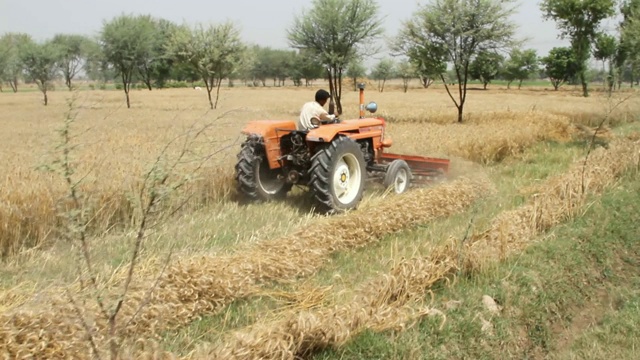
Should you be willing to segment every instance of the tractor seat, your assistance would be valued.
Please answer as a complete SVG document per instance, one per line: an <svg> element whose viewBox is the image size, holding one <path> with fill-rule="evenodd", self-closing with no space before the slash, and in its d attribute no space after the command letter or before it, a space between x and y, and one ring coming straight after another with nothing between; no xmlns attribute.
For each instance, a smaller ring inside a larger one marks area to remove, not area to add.
<svg viewBox="0 0 640 360"><path fill-rule="evenodd" d="M393 140L389 137L385 137L385 138L382 142L382 147L383 147L387 148L392 146L393 144Z"/></svg>

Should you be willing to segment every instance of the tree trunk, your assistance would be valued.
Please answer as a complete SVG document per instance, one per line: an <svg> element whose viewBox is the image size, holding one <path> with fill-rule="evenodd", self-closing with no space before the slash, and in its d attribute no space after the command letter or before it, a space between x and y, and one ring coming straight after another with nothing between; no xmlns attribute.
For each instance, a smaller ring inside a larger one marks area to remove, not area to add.
<svg viewBox="0 0 640 360"><path fill-rule="evenodd" d="M487 87L488 83L487 82L483 82L483 89L486 90L487 90Z"/></svg>
<svg viewBox="0 0 640 360"><path fill-rule="evenodd" d="M519 81L518 88L518 90L521 90L521 88L523 81L521 78Z"/></svg>
<svg viewBox="0 0 640 360"><path fill-rule="evenodd" d="M216 99L215 103L213 107L213 109L217 109L217 105L219 100L220 90L222 79L223 78L219 78L217 82L217 88Z"/></svg>
<svg viewBox="0 0 640 360"><path fill-rule="evenodd" d="M463 104L459 105L461 106L457 106L458 114L458 123L463 123Z"/></svg>
<svg viewBox="0 0 640 360"><path fill-rule="evenodd" d="M18 91L17 79L13 78L15 79L9 80L9 83L14 93L17 93Z"/></svg>
<svg viewBox="0 0 640 360"><path fill-rule="evenodd" d="M130 70L128 73L124 71L122 73L122 85L124 89L124 94L127 99L127 109L131 109L131 103L129 100L129 91L131 88L131 75L133 70Z"/></svg>
<svg viewBox="0 0 640 360"><path fill-rule="evenodd" d="M330 94L334 100L338 116L342 114L341 94L342 88L342 70L338 69L338 65L331 65L327 70L327 74L330 87Z"/></svg>
<svg viewBox="0 0 640 360"><path fill-rule="evenodd" d="M46 88L43 90L44 100L44 105L47 106L48 104L48 98Z"/></svg>
<svg viewBox="0 0 640 360"><path fill-rule="evenodd" d="M580 74L580 79L582 87L583 93L583 97L589 97L588 84L586 81L585 73L583 70Z"/></svg>

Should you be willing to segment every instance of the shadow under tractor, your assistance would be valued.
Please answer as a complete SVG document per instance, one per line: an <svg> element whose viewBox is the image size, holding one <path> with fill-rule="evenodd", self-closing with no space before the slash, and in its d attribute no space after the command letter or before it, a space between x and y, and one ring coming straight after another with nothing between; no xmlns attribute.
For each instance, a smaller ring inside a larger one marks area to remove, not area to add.
<svg viewBox="0 0 640 360"><path fill-rule="evenodd" d="M360 96L360 119L337 120L323 124L317 119L312 119L315 129L301 131L296 128L297 120L261 120L249 122L242 131L247 137L241 148L235 168L238 189L241 195L251 200L274 200L284 198L294 185L304 186L312 192L318 209L325 213L340 212L356 208L362 198L367 179L382 181L383 186L399 194L405 192L412 182L431 182L447 177L450 160L418 156L394 154L385 151L392 146L392 139L385 133L386 121L379 117L365 117L365 112L375 113L378 109L375 101L364 106L364 84L359 84ZM330 114L333 107L330 103Z"/></svg>

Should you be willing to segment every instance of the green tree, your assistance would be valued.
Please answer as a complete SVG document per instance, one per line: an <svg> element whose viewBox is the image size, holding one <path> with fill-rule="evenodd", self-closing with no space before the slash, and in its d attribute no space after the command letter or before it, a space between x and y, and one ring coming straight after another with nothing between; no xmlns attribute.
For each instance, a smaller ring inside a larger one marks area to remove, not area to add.
<svg viewBox="0 0 640 360"><path fill-rule="evenodd" d="M593 55L596 60L602 61L602 69L603 75L606 74L606 65L608 62L609 71L606 80L603 82L605 87L611 91L614 84L614 74L615 58L618 47L617 41L615 37L604 33L599 33L596 37Z"/></svg>
<svg viewBox="0 0 640 360"><path fill-rule="evenodd" d="M257 86L261 83L263 87L266 86L266 81L270 76L271 72L268 54L267 54L270 50L269 48L258 46L260 45L255 45L248 50L252 54L253 60L253 65L251 69L251 73L253 80L253 85Z"/></svg>
<svg viewBox="0 0 640 360"><path fill-rule="evenodd" d="M255 61L253 67L253 72L255 79L262 83L263 86L266 86L266 79L273 79L273 86L279 86L283 84L285 79L289 76L293 66L296 54L290 51L265 47L255 46L252 51L255 55Z"/></svg>
<svg viewBox="0 0 640 360"><path fill-rule="evenodd" d="M511 51L509 58L504 65L502 75L508 82L508 89L513 81L519 81L518 85L518 89L521 89L523 81L528 79L539 72L539 59L536 50L532 49L522 50L516 48Z"/></svg>
<svg viewBox="0 0 640 360"><path fill-rule="evenodd" d="M403 90L406 94L408 92L409 84L411 80L417 77L416 69L413 63L408 60L405 60L400 62L397 66L396 71L397 75L402 79L403 83Z"/></svg>
<svg viewBox="0 0 640 360"><path fill-rule="evenodd" d="M485 90L490 82L495 79L501 70L504 62L504 57L498 53L492 52L485 52L483 51L478 54L471 63L469 68L469 72L472 79L481 81Z"/></svg>
<svg viewBox="0 0 640 360"><path fill-rule="evenodd" d="M435 0L419 8L410 21L406 22L393 47L413 60L422 59L423 63L435 65L445 86L447 93L456 106L458 113L458 122L463 122L463 113L467 95L467 87L470 76L469 71L471 61L478 53L495 51L514 45L515 24L509 19L514 12L513 0ZM458 88L456 97L445 78L445 63L452 64Z"/></svg>
<svg viewBox="0 0 640 360"><path fill-rule="evenodd" d="M86 44L86 60L84 63L83 69L89 79L105 84L117 78L117 74L114 68L105 57L103 50L98 40L90 39Z"/></svg>
<svg viewBox="0 0 640 360"><path fill-rule="evenodd" d="M378 88L379 92L383 92L385 86L386 80L392 77L395 69L395 64L392 59L383 59L376 64L372 70L371 74L371 78L378 81Z"/></svg>
<svg viewBox="0 0 640 360"><path fill-rule="evenodd" d="M371 44L375 38L382 33L381 20L378 16L379 5L373 0L313 0L311 10L302 12L300 16L295 18L293 25L288 31L288 38L291 46L301 49L306 49L321 63L326 67L332 99L335 103L338 114L342 113L341 97L342 93L342 75L350 61L367 53L366 46Z"/></svg>
<svg viewBox="0 0 640 360"><path fill-rule="evenodd" d="M425 89L429 88L437 78L440 78L442 74L446 72L446 63L442 62L430 62L437 59L430 58L419 58L421 57L414 58L410 56L410 61L415 68L416 74L419 78L422 85Z"/></svg>
<svg viewBox="0 0 640 360"><path fill-rule="evenodd" d="M622 2L620 8L622 16L622 20L620 24L620 38L618 42L618 46L615 57L616 70L619 88L626 72L633 88L635 71L639 67L640 59L640 0L627 0Z"/></svg>
<svg viewBox="0 0 640 360"><path fill-rule="evenodd" d="M566 47L557 47L559 48L554 48L549 52L548 56L541 59L545 69L545 71L551 82L556 92L562 85L570 80L578 74L580 70L580 65L574 54L573 49Z"/></svg>
<svg viewBox="0 0 640 360"><path fill-rule="evenodd" d="M23 65L26 78L35 82L42 93L44 97L44 106L48 105L48 100L47 91L52 87L52 83L55 79L58 72L57 64L60 57L60 48L55 44L49 41L42 44L30 43L24 46L21 50L20 58Z"/></svg>
<svg viewBox="0 0 640 360"><path fill-rule="evenodd" d="M313 81L317 79L324 78L325 70L323 66L317 59L313 57L308 55L306 51L301 51L298 57L302 59L303 64L301 68L302 72L302 76L305 81L305 86L310 86Z"/></svg>
<svg viewBox="0 0 640 360"><path fill-rule="evenodd" d="M0 39L0 64L2 64L2 68L0 68L0 82L4 81L8 82L14 93L18 91L18 82L23 70L23 66L20 55L22 48L29 45L33 42L29 34L17 33L5 33Z"/></svg>
<svg viewBox="0 0 640 360"><path fill-rule="evenodd" d="M294 81L298 80L297 86L300 86L303 78L305 81L305 86L310 86L313 80L320 78L324 75L324 71L323 66L304 50L301 50L295 55L295 59L290 74Z"/></svg>
<svg viewBox="0 0 640 360"><path fill-rule="evenodd" d="M561 37L570 39L571 44L578 66L578 75L582 84L583 96L588 97L589 95L587 78L586 77L587 63L591 53L591 47L598 33L601 21L609 17L614 15L615 0L543 0L541 4L541 9L544 15L545 19L552 19L556 21L558 27L561 31Z"/></svg>
<svg viewBox="0 0 640 360"><path fill-rule="evenodd" d="M150 23L146 25L153 34L150 45L147 49L148 52L141 58L140 66L137 69L140 78L146 86L148 90L152 90L154 86L160 88L162 88L170 76L172 64L172 59L167 53L167 49L169 45L169 41L177 26L173 23L164 19L153 19L149 17L143 17L141 21Z"/></svg>
<svg viewBox="0 0 640 360"><path fill-rule="evenodd" d="M346 69L345 75L352 80L354 89L354 91L358 91L358 86L357 88L359 78L365 78L367 70L359 59L354 59L350 61Z"/></svg>
<svg viewBox="0 0 640 360"><path fill-rule="evenodd" d="M273 81L274 86L281 86L285 85L285 81L291 74L291 70L293 69L296 52L294 51L278 49L275 49L270 52L270 57L269 61L271 66L271 77Z"/></svg>
<svg viewBox="0 0 640 360"><path fill-rule="evenodd" d="M69 90L72 90L72 80L82 68L82 64L87 58L88 50L90 40L86 37L81 35L65 34L57 34L52 38L52 43L58 47L59 51L58 67L59 67L65 80L65 84Z"/></svg>
<svg viewBox="0 0 640 360"><path fill-rule="evenodd" d="M205 84L211 109L217 108L222 80L231 76L243 66L242 64L247 58L246 46L241 42L239 30L229 22L206 27L199 25L192 29L184 26L175 31L169 43L170 52L176 60L191 67L194 72L198 73ZM217 87L215 104L212 99L211 91Z"/></svg>
<svg viewBox="0 0 640 360"><path fill-rule="evenodd" d="M130 89L135 73L147 63L155 41L154 39L155 31L153 23L149 16L139 16L121 15L104 24L101 34L101 40L102 54L105 60L116 72L121 80L126 99L127 107L130 108Z"/></svg>

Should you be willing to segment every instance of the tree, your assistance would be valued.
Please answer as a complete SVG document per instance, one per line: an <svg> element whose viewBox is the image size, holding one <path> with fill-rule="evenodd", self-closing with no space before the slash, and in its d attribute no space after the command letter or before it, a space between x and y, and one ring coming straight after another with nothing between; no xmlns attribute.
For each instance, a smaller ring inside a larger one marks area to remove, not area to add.
<svg viewBox="0 0 640 360"><path fill-rule="evenodd" d="M410 81L416 77L417 73L414 64L408 60L404 60L399 63L397 67L397 75L402 79L403 83L403 92L407 93Z"/></svg>
<svg viewBox="0 0 640 360"><path fill-rule="evenodd" d="M411 20L405 23L394 45L395 49L399 50L412 59L420 59L426 64L433 64L437 67L448 94L458 110L458 122L462 122L469 78L469 68L472 60L478 53L496 51L513 45L516 26L509 18L514 13L513 0L434 0L430 3L423 6L416 12ZM458 93L454 96L445 78L443 65L451 62L457 81Z"/></svg>
<svg viewBox="0 0 640 360"><path fill-rule="evenodd" d="M179 28L173 35L169 43L170 52L176 60L191 67L201 78L205 84L211 109L217 108L221 83L224 78L231 76L241 67L246 58L246 46L240 41L240 32L229 22L217 25L210 25L206 28L200 25L192 29L185 26ZM215 86L217 88L215 104L212 99L211 92Z"/></svg>
<svg viewBox="0 0 640 360"><path fill-rule="evenodd" d="M362 62L356 59L354 59L348 64L345 75L353 80L354 91L359 91L357 86L358 82L358 78L362 78L366 76L366 69Z"/></svg>
<svg viewBox="0 0 640 360"><path fill-rule="evenodd" d="M281 86L285 85L286 78L291 75L290 73L293 67L296 53L288 50L275 49L268 52L269 57L268 61L270 65L270 76L273 80L273 86Z"/></svg>
<svg viewBox="0 0 640 360"><path fill-rule="evenodd" d="M496 78L499 72L501 71L504 60L503 56L494 52L485 52L483 51L478 54L471 63L469 69L470 75L472 79L481 81L485 90L486 90L489 83Z"/></svg>
<svg viewBox="0 0 640 360"><path fill-rule="evenodd" d="M130 100L129 93L134 74L147 62L152 50L155 41L154 36L155 33L153 23L149 16L139 16L135 17L127 15L122 15L104 24L101 34L101 44L104 60L113 67L116 72L121 79L126 99L127 107L130 108Z"/></svg>
<svg viewBox="0 0 640 360"><path fill-rule="evenodd" d="M591 46L595 40L601 21L615 14L614 13L615 0L543 0L541 4L541 9L544 15L545 19L552 19L556 21L558 27L561 31L561 37L570 39L571 44L578 67L578 73L582 86L584 98L589 96L588 83L586 78L587 62L591 53Z"/></svg>
<svg viewBox="0 0 640 360"><path fill-rule="evenodd" d="M293 67L290 72L290 76L296 81L297 78L298 84L295 85L301 86L301 79L305 79L305 86L309 86L313 80L320 78L324 75L324 70L322 64L318 63L313 57L309 56L308 52L304 50L300 50L294 57Z"/></svg>
<svg viewBox="0 0 640 360"><path fill-rule="evenodd" d="M86 44L91 40L81 35L57 34L52 38L52 43L58 47L59 53L58 66L62 73L65 80L65 83L69 90L72 90L72 81L73 79L81 69L82 62L86 60L89 45Z"/></svg>
<svg viewBox="0 0 640 360"><path fill-rule="evenodd" d="M313 0L311 10L302 12L300 16L295 18L293 25L288 31L288 38L291 46L301 49L307 49L327 70L327 75L330 85L330 92L338 113L342 113L341 95L342 91L342 75L350 61L368 53L366 46L374 41L382 33L381 20L378 16L378 4L373 0Z"/></svg>
<svg viewBox="0 0 640 360"><path fill-rule="evenodd" d="M614 59L618 48L618 44L616 38L610 35L603 33L599 33L596 37L594 49L594 58L597 60L602 61L602 66L603 74L606 74L605 66L608 61L609 73L606 80L603 82L605 87L611 90L614 84Z"/></svg>
<svg viewBox="0 0 640 360"><path fill-rule="evenodd" d="M383 59L376 64L372 70L371 74L371 78L378 81L378 88L379 92L383 92L386 81L388 78L392 77L394 70L395 65L392 59Z"/></svg>
<svg viewBox="0 0 640 360"><path fill-rule="evenodd" d="M3 66L0 70L0 82L4 81L8 82L14 93L18 91L18 81L21 75L23 68L20 56L22 48L31 44L32 42L30 35L19 33L5 33L0 39L0 62Z"/></svg>
<svg viewBox="0 0 640 360"><path fill-rule="evenodd" d="M580 66L572 49L567 47L560 47L558 48L554 48L550 51L548 56L541 59L541 61L545 68L546 73L555 89L557 91L560 86L574 77L579 74Z"/></svg>
<svg viewBox="0 0 640 360"><path fill-rule="evenodd" d="M89 79L100 82L104 84L117 78L117 73L113 66L108 61L98 40L91 39L86 42L86 60L84 63L83 70Z"/></svg>
<svg viewBox="0 0 640 360"><path fill-rule="evenodd" d="M52 82L56 77L58 70L57 63L61 55L58 46L51 42L46 42L42 44L30 43L24 46L21 50L21 54L20 58L23 65L26 77L35 82L42 93L44 97L44 106L48 105L48 99L47 92L52 86Z"/></svg>
<svg viewBox="0 0 640 360"><path fill-rule="evenodd" d="M518 80L518 89L521 89L521 86L524 80L528 79L535 74L539 72L539 61L537 53L534 49L523 50L515 48L510 53L510 57L504 65L502 74L508 82L508 89L510 86L511 82Z"/></svg>
<svg viewBox="0 0 640 360"><path fill-rule="evenodd" d="M148 90L152 90L154 86L162 88L171 73L172 59L167 55L166 51L168 44L170 38L177 26L173 23L164 19L153 19L149 17L144 17L139 21L150 22L146 25L153 34L150 46L146 50L148 51L141 59L140 65L137 70L138 74Z"/></svg>
<svg viewBox="0 0 640 360"><path fill-rule="evenodd" d="M626 71L628 73L631 85L633 88L635 70L640 62L640 0L627 0L622 2L620 9L623 18L620 24L620 37L615 57L616 71L618 79L618 85L619 87Z"/></svg>
<svg viewBox="0 0 640 360"><path fill-rule="evenodd" d="M411 54L407 54L410 56L410 61L414 67L417 75L420 79L422 85L425 89L429 88L436 78L440 78L442 74L446 72L446 63L442 62L437 62L439 60L431 58L422 58L418 56L414 58ZM436 62L430 62L435 60Z"/></svg>

